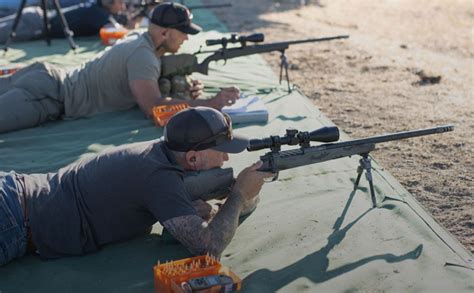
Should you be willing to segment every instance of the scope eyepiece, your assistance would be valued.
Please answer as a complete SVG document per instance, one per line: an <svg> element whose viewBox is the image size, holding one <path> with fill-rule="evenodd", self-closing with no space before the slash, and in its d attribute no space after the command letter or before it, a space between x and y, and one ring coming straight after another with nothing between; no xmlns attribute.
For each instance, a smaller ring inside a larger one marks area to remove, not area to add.
<svg viewBox="0 0 474 293"><path fill-rule="evenodd" d="M303 147L308 147L310 141L325 142L333 142L339 140L339 132L338 127L332 126L330 127L323 127L319 129L315 130L311 132L301 132L295 129L286 129L286 136L271 136L266 138L260 139L250 139L247 148L248 151L254 151L269 148L272 150L279 150L282 145L299 145Z"/></svg>

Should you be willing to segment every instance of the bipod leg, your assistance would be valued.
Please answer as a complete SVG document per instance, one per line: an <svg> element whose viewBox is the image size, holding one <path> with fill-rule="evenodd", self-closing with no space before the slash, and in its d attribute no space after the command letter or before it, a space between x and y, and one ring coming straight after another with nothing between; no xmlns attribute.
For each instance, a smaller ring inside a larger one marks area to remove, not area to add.
<svg viewBox="0 0 474 293"><path fill-rule="evenodd" d="M9 47L12 40L16 35L16 30L18 25L21 18L22 13L24 8L26 4L26 0L22 0L20 4L19 8L16 14L15 19L13 24L12 29L5 43L4 50L4 56L5 56L7 52Z"/></svg>
<svg viewBox="0 0 474 293"><path fill-rule="evenodd" d="M364 168L366 172L366 178L369 183L369 185L371 196L373 207L376 207L376 201L375 192L373 184L373 179L371 170L372 170L371 164L371 160L368 155L369 154L363 154L361 160L360 160L362 168Z"/></svg>
<svg viewBox="0 0 474 293"><path fill-rule="evenodd" d="M356 192L358 186L364 169L362 166L362 159L360 159L359 163L360 163L357 169L357 174L358 174L355 182L353 191Z"/></svg>
<svg viewBox="0 0 474 293"><path fill-rule="evenodd" d="M290 83L288 71L288 64L285 59L285 67L286 77L288 89L288 93L291 93L292 91L291 86L290 88Z"/></svg>
<svg viewBox="0 0 474 293"><path fill-rule="evenodd" d="M74 41L73 38L74 33L71 31L69 27L66 19L60 8L60 6L58 0L53 0L53 4L55 9L57 13L60 18L60 21L62 25L65 37L66 37L72 50L73 50L74 52L77 47L77 46ZM42 0L45 1L47 0Z"/></svg>
<svg viewBox="0 0 474 293"><path fill-rule="evenodd" d="M371 169L372 169L371 164L371 160L368 156L368 154L363 154L361 159L359 161L359 165L357 169L358 176L357 177L354 185L354 189L353 191L355 192L360 182L361 177L364 170L366 171L366 178L369 184L369 188L370 190L373 207L376 207L376 202L375 191L373 183L373 179Z"/></svg>
<svg viewBox="0 0 474 293"><path fill-rule="evenodd" d="M285 51L281 51L280 61L281 59L280 68L280 77L279 82L281 85L283 74L283 69L285 69L286 78L288 87L288 93L291 93L291 89L290 84L288 72L288 63Z"/></svg>
<svg viewBox="0 0 474 293"><path fill-rule="evenodd" d="M282 54L280 58L281 59L280 66L279 82L280 85L282 81L283 69L283 65L284 67L282 57L284 53L282 51Z"/></svg>

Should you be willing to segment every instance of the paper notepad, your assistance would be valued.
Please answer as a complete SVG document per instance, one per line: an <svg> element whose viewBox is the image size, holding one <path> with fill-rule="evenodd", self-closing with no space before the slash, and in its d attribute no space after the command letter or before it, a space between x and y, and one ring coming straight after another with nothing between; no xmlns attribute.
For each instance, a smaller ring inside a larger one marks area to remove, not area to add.
<svg viewBox="0 0 474 293"><path fill-rule="evenodd" d="M231 118L233 123L247 123L268 122L268 111L265 106L263 102L259 97L255 96L246 96L242 95L232 106L227 106L222 109L222 111L228 114Z"/></svg>

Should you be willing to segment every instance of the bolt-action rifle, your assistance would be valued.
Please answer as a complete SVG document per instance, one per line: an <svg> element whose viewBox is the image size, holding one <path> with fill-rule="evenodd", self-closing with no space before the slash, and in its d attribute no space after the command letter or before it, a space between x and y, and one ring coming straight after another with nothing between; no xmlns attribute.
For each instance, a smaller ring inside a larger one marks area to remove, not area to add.
<svg viewBox="0 0 474 293"><path fill-rule="evenodd" d="M288 73L288 60L284 52L292 45L317 42L321 42L348 38L348 35L343 35L330 37L316 38L261 44L248 45L248 43L259 43L264 41L264 35L260 33L246 36L240 36L236 34L232 34L230 38L212 39L206 41L207 46L221 45L221 48L214 51L199 51L193 54L184 54L170 55L161 57L162 65L162 70L161 75L165 78L171 78L174 76L185 76L195 72L208 75L209 65L211 61L227 60L238 57L275 51L280 52L280 84L283 76L283 70L285 71L286 79L288 86L288 91L291 92L290 83ZM197 61L197 54L210 54L200 63ZM228 44L234 44L240 43L239 47L228 48Z"/></svg>
<svg viewBox="0 0 474 293"><path fill-rule="evenodd" d="M454 126L448 125L431 128L400 132L341 142L336 142L339 138L339 131L337 127L324 127L311 132L301 132L295 129L286 129L286 136L271 136L266 138L250 140L247 150L254 151L269 148L269 152L260 157L263 164L259 171L276 173L273 181L277 179L279 171L355 155L361 156L357 170L357 176L354 186L354 191L356 191L364 170L370 189L372 204L376 206L375 190L373 185L371 160L368 154L375 149L376 144L391 141L452 131ZM201 200L221 199L230 193L234 180L232 168L216 168L208 171L190 172L185 175L185 186L192 200L203 199ZM299 148L281 151L281 145L299 145ZM326 143L316 146L311 146L310 141Z"/></svg>
<svg viewBox="0 0 474 293"><path fill-rule="evenodd" d="M415 137L453 131L454 126L450 125L445 125L432 128L400 132L341 142L329 143L323 144L316 146L310 146L310 141L327 142L333 142L339 140L339 132L337 127L326 127L310 132L300 132L295 129L287 129L285 137L271 136L267 138L250 140L247 150L254 151L266 148L270 148L271 151L260 157L263 164L259 171L272 172L276 174L273 180L277 179L279 171L307 165L359 154L361 157L357 171L357 178L354 185L354 191L356 191L364 169L366 172L366 178L369 184L373 207L377 206L371 171L372 168L369 153L374 150L377 143L385 142ZM282 145L299 145L299 148L290 150L280 151Z"/></svg>

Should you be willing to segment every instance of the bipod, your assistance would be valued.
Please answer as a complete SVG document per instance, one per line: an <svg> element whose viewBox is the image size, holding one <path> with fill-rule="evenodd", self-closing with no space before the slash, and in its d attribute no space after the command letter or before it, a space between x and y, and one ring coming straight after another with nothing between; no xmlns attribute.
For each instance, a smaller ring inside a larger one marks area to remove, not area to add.
<svg viewBox="0 0 474 293"><path fill-rule="evenodd" d="M280 68L280 74L279 83L281 84L282 81L283 69L285 69L286 78L288 87L288 93L291 93L292 91L290 86L290 82L288 72L288 63L287 58L285 52L285 50L282 50L281 52L280 61L281 59Z"/></svg>
<svg viewBox="0 0 474 293"><path fill-rule="evenodd" d="M73 39L73 33L69 27L66 19L60 8L59 0L53 0L53 5L60 19L64 34L67 39L72 50L74 51L77 47ZM16 35L16 30L18 25L25 6L27 0L21 0L20 6L16 14L12 29L6 41L4 49L4 54L5 56L13 39ZM50 25L49 20L47 16L47 0L41 0L41 6L43 13L43 19L44 31L47 44L50 46L51 42L50 29Z"/></svg>
<svg viewBox="0 0 474 293"><path fill-rule="evenodd" d="M374 188L373 183L373 179L371 170L372 170L371 164L371 160L368 155L368 153L360 155L363 157L359 160L359 165L357 169L357 174L358 172L357 178L354 185L354 192L356 192L358 186L363 172L365 169L366 173L366 178L369 183L369 185L371 196L372 203L374 208L376 207L376 200Z"/></svg>

